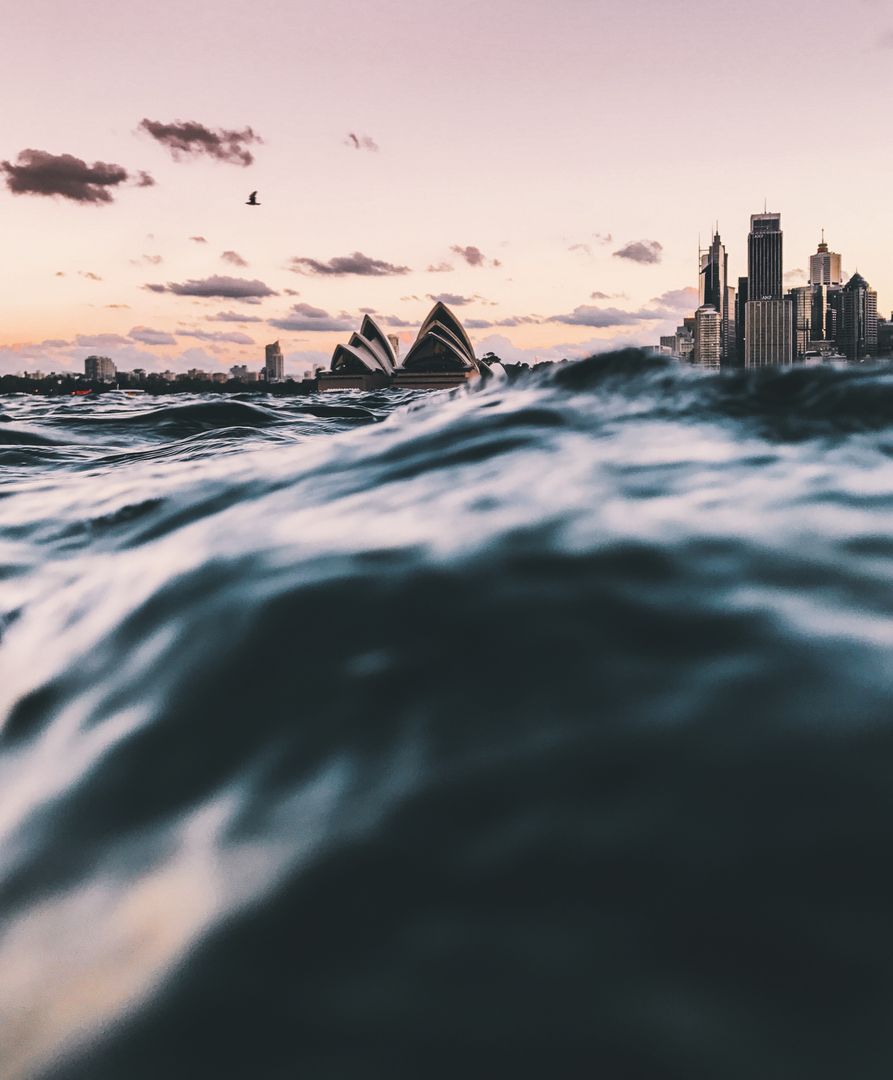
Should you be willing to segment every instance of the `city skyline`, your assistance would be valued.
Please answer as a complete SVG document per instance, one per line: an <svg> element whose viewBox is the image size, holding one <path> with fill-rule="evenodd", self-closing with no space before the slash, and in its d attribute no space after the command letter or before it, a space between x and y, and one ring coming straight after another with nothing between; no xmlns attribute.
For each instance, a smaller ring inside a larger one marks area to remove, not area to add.
<svg viewBox="0 0 893 1080"><path fill-rule="evenodd" d="M837 8L829 4L753 5L738 35L734 5L693 2L685 20L649 0L624 5L557 0L547 25L501 1L481 6L416 4L408 24L399 1L373 11L278 3L195 5L187 12L164 0L150 14L76 0L61 11L44 2L11 12L5 27L10 58L0 77L8 98L27 81L34 91L6 123L0 153L0 224L6 241L0 263L0 370L78 370L90 352L109 353L123 369L260 366L265 345L280 338L288 374L327 363L345 331L369 309L407 344L437 297L459 309L478 352L493 351L509 360L577 356L613 346L654 342L698 306L693 251L718 221L728 259L730 288L746 272L746 221L767 199L785 214L785 290L805 282L822 229L849 276L858 270L878 292L882 313L893 305L885 176L893 158L865 98L883 100L893 46L893 4L862 0L845 49L822 28ZM722 180L705 190L701 176L717 155L691 135L691 107L703 57L722 49L729 125L775 108L824 65L834 72L834 92L821 100L826 125L835 129L835 152L792 143L786 124L761 128L759 145L722 143ZM68 187L68 194L39 194L42 166L63 156L117 168L98 189ZM838 162L866 161L857 201L836 193L851 180ZM424 42L453 57L448 72L432 66ZM746 61L759 43L760 83L755 91ZM273 70L288 72L289 95L267 78ZM755 36L761 18L771 19L771 42ZM289 63L291 42L301 40L300 66ZM632 76L625 59L631 50L644 61ZM164 79L156 77L156 56L165 56ZM260 208L243 206L257 188Z"/></svg>

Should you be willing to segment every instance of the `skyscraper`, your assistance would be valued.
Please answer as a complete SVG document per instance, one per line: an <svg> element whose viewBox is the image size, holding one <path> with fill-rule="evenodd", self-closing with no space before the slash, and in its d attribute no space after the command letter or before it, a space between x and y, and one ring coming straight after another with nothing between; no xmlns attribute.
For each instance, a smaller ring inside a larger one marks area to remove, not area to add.
<svg viewBox="0 0 893 1080"><path fill-rule="evenodd" d="M782 296L783 235L781 229L781 215L777 213L766 213L751 215L751 226L748 238L748 299L757 301L767 299L781 300Z"/></svg>
<svg viewBox="0 0 893 1080"><path fill-rule="evenodd" d="M696 326L694 348L694 359L696 363L711 367L719 367L722 359L722 319L720 314L713 305L702 305L695 314Z"/></svg>
<svg viewBox="0 0 893 1080"><path fill-rule="evenodd" d="M824 239L824 230L822 230L822 239L818 246L817 253L809 257L809 283L813 285L838 286L842 285L841 254L829 251L828 245Z"/></svg>
<svg viewBox="0 0 893 1080"><path fill-rule="evenodd" d="M283 380L284 368L284 358L278 341L265 346L265 355L264 378L269 382L275 382Z"/></svg>
<svg viewBox="0 0 893 1080"><path fill-rule="evenodd" d="M878 341L877 294L857 271L843 288L832 295L837 314L836 327L836 342L838 350L852 360L859 360L877 354Z"/></svg>
<svg viewBox="0 0 893 1080"><path fill-rule="evenodd" d="M736 361L739 365L744 362L745 350L745 308L749 298L748 293L748 277L739 277L735 306L735 329Z"/></svg>
<svg viewBox="0 0 893 1080"><path fill-rule="evenodd" d="M116 374L116 368L112 360L108 357L93 355L84 358L85 378L95 381L110 382L114 381Z"/></svg>
<svg viewBox="0 0 893 1080"><path fill-rule="evenodd" d="M712 306L719 315L720 331L720 354L722 359L726 359L730 350L730 314L728 308L728 255L717 230L709 249L700 253L699 282L699 307Z"/></svg>

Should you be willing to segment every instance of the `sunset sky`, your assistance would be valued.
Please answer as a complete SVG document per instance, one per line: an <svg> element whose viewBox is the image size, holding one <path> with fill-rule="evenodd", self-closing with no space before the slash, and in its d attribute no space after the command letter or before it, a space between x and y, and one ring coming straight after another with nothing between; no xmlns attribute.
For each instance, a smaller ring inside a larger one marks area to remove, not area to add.
<svg viewBox="0 0 893 1080"><path fill-rule="evenodd" d="M787 280L800 284L822 227L848 273L858 269L878 291L881 313L893 307L893 157L889 113L893 76L893 0L752 0L746 5L719 0L526 0L372 0L364 4L339 0L164 0L138 5L109 0L31 0L4 6L0 99L6 103L0 135L0 371L78 369L91 351L111 356L119 367L227 369L233 362L260 366L264 343L280 339L291 374L324 362L369 309L409 342L435 297L443 297L466 323L479 353L491 350L509 360L583 355L615 344L654 342L693 309L698 237L706 238L715 219L730 252L730 276L745 274L748 216L764 207L782 212ZM244 205L255 188L262 206Z"/></svg>

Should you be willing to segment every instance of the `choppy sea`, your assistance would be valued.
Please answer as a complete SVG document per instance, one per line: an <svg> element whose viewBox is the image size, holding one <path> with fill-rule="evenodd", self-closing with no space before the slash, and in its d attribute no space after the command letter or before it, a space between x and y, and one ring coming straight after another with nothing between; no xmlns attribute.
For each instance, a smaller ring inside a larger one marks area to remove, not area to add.
<svg viewBox="0 0 893 1080"><path fill-rule="evenodd" d="M333 394L307 398L102 396L96 399L0 398L0 1076L5 1080L156 1080L160 1077L343 1080L603 1077L607 1080L888 1080L893 1073L893 618L893 368L865 366L705 373L628 351L458 393Z"/></svg>

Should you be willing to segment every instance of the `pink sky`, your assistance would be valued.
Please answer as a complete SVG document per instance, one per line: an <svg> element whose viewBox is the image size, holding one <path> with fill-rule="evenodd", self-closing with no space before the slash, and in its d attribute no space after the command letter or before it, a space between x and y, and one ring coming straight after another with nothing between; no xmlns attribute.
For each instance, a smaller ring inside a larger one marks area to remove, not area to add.
<svg viewBox="0 0 893 1080"><path fill-rule="evenodd" d="M24 149L122 166L129 179L105 186L111 201L98 204L0 188L0 370L80 368L90 351L111 355L120 366L226 369L234 362L260 366L263 343L280 338L292 373L326 361L347 330L311 328L353 326L365 307L398 321L391 325L409 340L436 295L450 294L481 352L491 349L508 359L585 354L613 343L657 341L691 305L679 291L696 284L696 245L718 218L734 277L744 273L748 215L768 205L783 214L786 271L806 268L823 226L831 245L878 290L882 313L893 305L890 182L893 165L887 110L893 76L893 2L858 0L842 19L838 0L725 2L554 0L544 3L497 0L342 2L196 0L133 5L107 0L32 0L5 10L0 95L8 103L0 135L1 180L34 175L15 171ZM139 126L143 119L257 133L264 142L237 144L255 158L249 166L191 152L174 159L167 146ZM252 304L233 298L180 295L212 289L215 276L261 282L271 294ZM383 267L378 275L323 273L356 251ZM658 242L653 263L619 257L616 252L644 242ZM260 191L260 209L243 205L252 189ZM141 170L152 174L154 186L137 186Z"/></svg>

